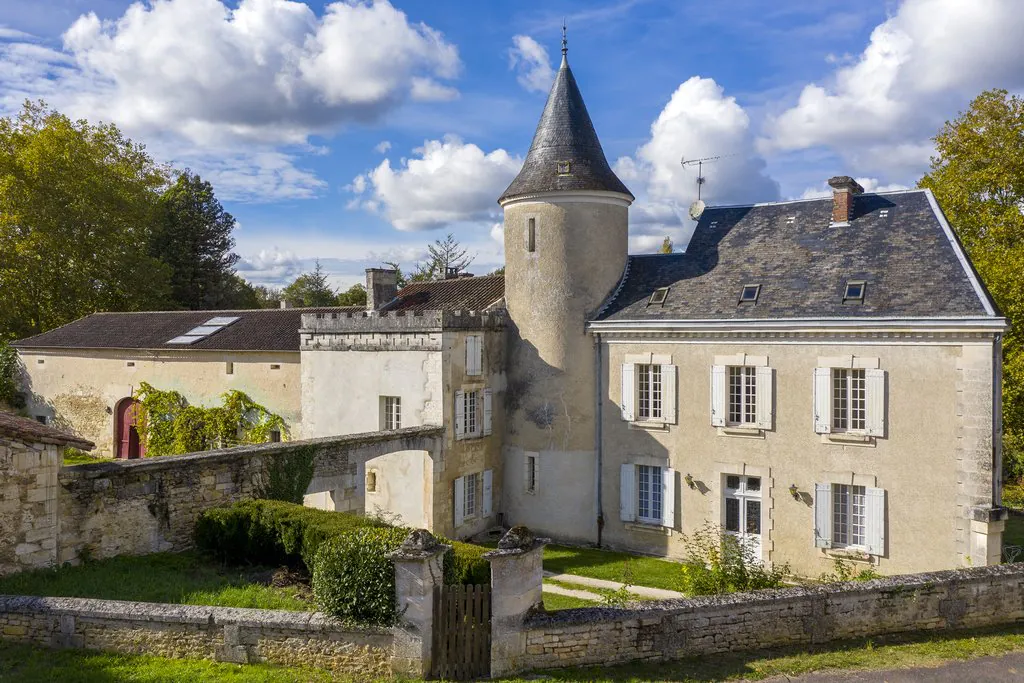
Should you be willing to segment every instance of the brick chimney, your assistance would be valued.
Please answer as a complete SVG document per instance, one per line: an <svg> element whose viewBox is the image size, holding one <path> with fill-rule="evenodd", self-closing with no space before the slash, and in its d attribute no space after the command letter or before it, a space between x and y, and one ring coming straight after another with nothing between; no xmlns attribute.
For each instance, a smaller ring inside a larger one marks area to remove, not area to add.
<svg viewBox="0 0 1024 683"><path fill-rule="evenodd" d="M849 176L836 176L829 179L828 183L833 189L833 202L832 225L848 225L853 215L854 195L863 193L865 189Z"/></svg>
<svg viewBox="0 0 1024 683"><path fill-rule="evenodd" d="M398 290L396 270L377 268L366 269L367 310L377 310L395 298Z"/></svg>

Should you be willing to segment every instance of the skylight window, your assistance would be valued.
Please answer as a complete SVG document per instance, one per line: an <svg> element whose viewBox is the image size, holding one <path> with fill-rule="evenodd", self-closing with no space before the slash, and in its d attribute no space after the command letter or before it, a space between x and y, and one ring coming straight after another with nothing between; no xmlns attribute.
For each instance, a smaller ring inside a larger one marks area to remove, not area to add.
<svg viewBox="0 0 1024 683"><path fill-rule="evenodd" d="M749 284L743 286L739 301L741 303L752 303L756 302L759 295L760 288L760 284Z"/></svg>
<svg viewBox="0 0 1024 683"><path fill-rule="evenodd" d="M847 283L843 299L844 302L850 301L863 302L865 294L866 284L864 281L851 281Z"/></svg>
<svg viewBox="0 0 1024 683"><path fill-rule="evenodd" d="M795 222L796 217L794 216L788 216L786 219L786 223L789 224L794 224Z"/></svg>
<svg viewBox="0 0 1024 683"><path fill-rule="evenodd" d="M879 212L879 217L884 218L888 217L889 213L889 209L881 209Z"/></svg>
<svg viewBox="0 0 1024 683"><path fill-rule="evenodd" d="M669 290L669 287L663 287L655 290L651 296L648 305L663 305L666 301Z"/></svg>
<svg viewBox="0 0 1024 683"><path fill-rule="evenodd" d="M167 344L182 345L187 345L192 344L209 336L221 330L239 320L238 316L222 316L213 318L181 335L177 336L166 342Z"/></svg>
<svg viewBox="0 0 1024 683"><path fill-rule="evenodd" d="M174 338L165 343L169 344L186 345L191 344L201 339L205 338L205 335L182 335Z"/></svg>

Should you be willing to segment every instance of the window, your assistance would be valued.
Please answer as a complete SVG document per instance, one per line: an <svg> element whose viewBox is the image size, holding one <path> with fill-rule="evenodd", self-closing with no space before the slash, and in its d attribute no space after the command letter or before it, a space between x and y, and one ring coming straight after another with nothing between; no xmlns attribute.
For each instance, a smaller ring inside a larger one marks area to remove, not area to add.
<svg viewBox="0 0 1024 683"><path fill-rule="evenodd" d="M465 434L477 434L477 403L478 391L465 392L465 397L463 414L463 418L465 426Z"/></svg>
<svg viewBox="0 0 1024 683"><path fill-rule="evenodd" d="M483 336L476 334L466 335L466 374L470 376L477 376L482 375Z"/></svg>
<svg viewBox="0 0 1024 683"><path fill-rule="evenodd" d="M724 531L737 538L760 559L762 550L761 535L762 523L761 478L754 476L726 475L723 493Z"/></svg>
<svg viewBox="0 0 1024 683"><path fill-rule="evenodd" d="M481 517L490 517L493 512L493 498L492 494L493 470L488 469L481 472L471 473L458 478L453 482L454 523L457 528L468 518Z"/></svg>
<svg viewBox="0 0 1024 683"><path fill-rule="evenodd" d="M882 218L887 218L889 215L889 209L881 209L879 212L879 217Z"/></svg>
<svg viewBox="0 0 1024 683"><path fill-rule="evenodd" d="M757 389L756 367L747 366L730 366L728 370L729 374L729 404L727 421L729 425L753 425L757 423L756 399Z"/></svg>
<svg viewBox="0 0 1024 683"><path fill-rule="evenodd" d="M46 362L45 361L44 359L37 359L37 361L36 361L38 365L42 365Z"/></svg>
<svg viewBox="0 0 1024 683"><path fill-rule="evenodd" d="M847 283L843 299L844 303L849 301L864 302L866 283L862 281L852 281Z"/></svg>
<svg viewBox="0 0 1024 683"><path fill-rule="evenodd" d="M279 370L281 366L278 364L271 364L270 367L271 370Z"/></svg>
<svg viewBox="0 0 1024 683"><path fill-rule="evenodd" d="M460 390L455 392L455 431L457 439L472 438L491 435L492 431L492 389L487 389L467 391Z"/></svg>
<svg viewBox="0 0 1024 683"><path fill-rule="evenodd" d="M135 367L135 362L133 361L126 361L126 367L132 368L130 367Z"/></svg>
<svg viewBox="0 0 1024 683"><path fill-rule="evenodd" d="M637 497L638 504L637 517L640 521L661 524L663 517L663 493L662 468L648 465L639 465L636 467L638 488Z"/></svg>
<svg viewBox="0 0 1024 683"><path fill-rule="evenodd" d="M789 224L795 224L796 217L794 216L788 216L786 219L786 223Z"/></svg>
<svg viewBox="0 0 1024 683"><path fill-rule="evenodd" d="M758 284L749 284L743 286L740 298L738 303L753 303L757 301L759 295L760 285Z"/></svg>
<svg viewBox="0 0 1024 683"><path fill-rule="evenodd" d="M536 493L537 489L538 461L539 454L535 453L526 453L525 458L525 466L524 487L526 492L531 494Z"/></svg>
<svg viewBox="0 0 1024 683"><path fill-rule="evenodd" d="M536 251L536 218L528 218L527 235L527 251L532 253Z"/></svg>
<svg viewBox="0 0 1024 683"><path fill-rule="evenodd" d="M385 396L382 401L383 415L382 425L384 430L395 430L401 428L401 397Z"/></svg>
<svg viewBox="0 0 1024 683"><path fill-rule="evenodd" d="M365 483L365 487L367 492L377 492L377 474L376 470L369 470L366 472Z"/></svg>
<svg viewBox="0 0 1024 683"><path fill-rule="evenodd" d="M48 420L47 416L43 415L37 415L36 417L35 415L35 420L39 423L44 425L48 424Z"/></svg>
<svg viewBox="0 0 1024 683"><path fill-rule="evenodd" d="M832 373L833 389L832 428L833 432L854 431L866 431L867 406L866 393L866 374L864 369L833 368Z"/></svg>
<svg viewBox="0 0 1024 683"><path fill-rule="evenodd" d="M269 432L269 441L274 443L281 442L281 431L276 429Z"/></svg>
<svg viewBox="0 0 1024 683"><path fill-rule="evenodd" d="M815 519L815 546L825 548L846 549L876 555L884 555L886 493L884 489L849 483L825 482L815 485L814 515Z"/></svg>
<svg viewBox="0 0 1024 683"><path fill-rule="evenodd" d="M556 164L557 175L571 175L571 161L558 161Z"/></svg>
<svg viewBox="0 0 1024 683"><path fill-rule="evenodd" d="M465 476L464 495L464 517L474 517L477 513L477 489L479 477L479 473L474 473Z"/></svg>
<svg viewBox="0 0 1024 683"><path fill-rule="evenodd" d="M651 296L648 305L662 305L665 303L669 289L668 287L663 287L655 290Z"/></svg>
<svg viewBox="0 0 1024 683"><path fill-rule="evenodd" d="M230 375L234 375L234 362L229 361L225 363L225 374Z"/></svg>
<svg viewBox="0 0 1024 683"><path fill-rule="evenodd" d="M866 542L865 515L865 487L839 484L832 484L833 504L832 543L833 547L864 546Z"/></svg>
<svg viewBox="0 0 1024 683"><path fill-rule="evenodd" d="M637 390L637 416L640 421L647 421L660 420L662 416L662 366L651 364L636 365Z"/></svg>
<svg viewBox="0 0 1024 683"><path fill-rule="evenodd" d="M621 368L621 418L627 422L644 423L676 424L677 416L676 399L677 367L671 364L671 357L667 355L645 354L628 354Z"/></svg>

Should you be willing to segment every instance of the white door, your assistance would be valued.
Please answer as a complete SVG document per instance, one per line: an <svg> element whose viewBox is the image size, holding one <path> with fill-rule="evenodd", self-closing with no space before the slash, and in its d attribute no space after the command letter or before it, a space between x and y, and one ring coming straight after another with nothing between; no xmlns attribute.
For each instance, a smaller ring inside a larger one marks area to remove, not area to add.
<svg viewBox="0 0 1024 683"><path fill-rule="evenodd" d="M753 551L753 555L757 560L762 560L762 513L761 478L736 475L725 475L724 498L724 527L726 532L738 538Z"/></svg>

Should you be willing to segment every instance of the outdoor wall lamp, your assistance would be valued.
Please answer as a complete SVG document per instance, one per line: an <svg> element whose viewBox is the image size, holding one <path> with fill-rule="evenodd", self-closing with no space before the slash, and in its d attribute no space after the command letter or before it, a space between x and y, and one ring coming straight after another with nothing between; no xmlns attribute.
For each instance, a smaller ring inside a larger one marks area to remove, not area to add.
<svg viewBox="0 0 1024 683"><path fill-rule="evenodd" d="M691 474L687 473L684 478L684 480L688 487L692 489L695 488L694 480Z"/></svg>
<svg viewBox="0 0 1024 683"><path fill-rule="evenodd" d="M800 500L800 494L798 488L795 484L791 484L789 488L790 493L795 500Z"/></svg>

